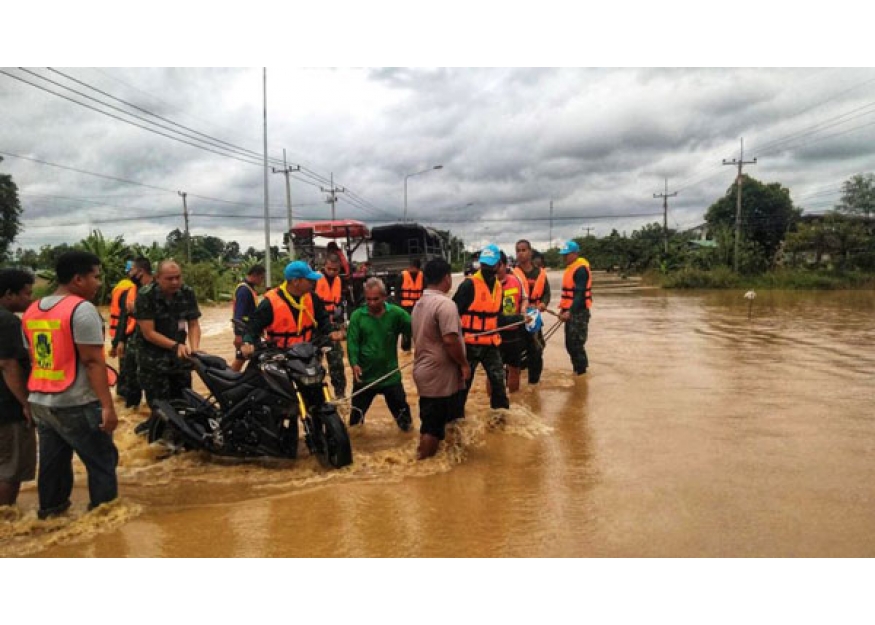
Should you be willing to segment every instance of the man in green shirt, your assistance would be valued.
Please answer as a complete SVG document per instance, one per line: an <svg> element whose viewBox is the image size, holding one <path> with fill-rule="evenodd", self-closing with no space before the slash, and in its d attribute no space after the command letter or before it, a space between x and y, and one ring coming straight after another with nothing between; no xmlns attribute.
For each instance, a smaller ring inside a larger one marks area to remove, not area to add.
<svg viewBox="0 0 875 625"><path fill-rule="evenodd" d="M383 282L377 278L371 278L366 282L364 290L366 305L355 310L351 316L347 333L348 358L354 377L352 407L350 418L350 425L360 424L376 395L382 394L400 429L405 432L411 429L412 422L400 371L398 371L397 346L399 334L405 337L408 345L411 335L411 319L409 314L400 307L386 302L387 291ZM370 387L358 394L364 387Z"/></svg>

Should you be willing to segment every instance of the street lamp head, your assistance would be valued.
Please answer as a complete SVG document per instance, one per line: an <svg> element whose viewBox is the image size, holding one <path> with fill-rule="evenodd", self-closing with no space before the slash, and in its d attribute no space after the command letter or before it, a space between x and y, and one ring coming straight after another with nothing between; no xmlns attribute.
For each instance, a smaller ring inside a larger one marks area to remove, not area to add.
<svg viewBox="0 0 875 625"><path fill-rule="evenodd" d="M443 168L443 165L437 165L433 167L433 169L438 170Z"/></svg>

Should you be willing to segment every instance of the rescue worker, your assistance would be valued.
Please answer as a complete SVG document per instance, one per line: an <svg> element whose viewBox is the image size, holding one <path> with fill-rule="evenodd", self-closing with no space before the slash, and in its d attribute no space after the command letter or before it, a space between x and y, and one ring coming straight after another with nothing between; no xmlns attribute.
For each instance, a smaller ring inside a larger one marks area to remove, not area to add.
<svg viewBox="0 0 875 625"><path fill-rule="evenodd" d="M111 345L109 356L118 358L119 371L116 389L116 395L125 399L127 404L128 388L128 377L122 369L124 346L120 353L117 346L124 341L124 337L133 333L136 323L134 319L129 317L126 323L122 322L121 317L127 301L133 302L136 296L136 286L132 278L134 271L134 260L127 260L125 267L125 277L118 281L111 291L109 334Z"/></svg>
<svg viewBox="0 0 875 625"><path fill-rule="evenodd" d="M423 275L421 271L421 261L417 258L411 258L408 269L402 271L399 278L397 292L399 295L398 301L403 309L410 314L417 301L421 298L424 290ZM409 352L411 348L410 338L405 336L402 339L402 349Z"/></svg>
<svg viewBox="0 0 875 625"><path fill-rule="evenodd" d="M332 253L327 256L323 268L323 274L316 283L315 289L316 295L323 305L331 320L332 330L339 330L343 327L342 288L342 281L339 275L341 263L339 257ZM340 341L332 341L331 348L326 355L330 375L335 397L344 397L346 390L346 381L343 346Z"/></svg>
<svg viewBox="0 0 875 625"><path fill-rule="evenodd" d="M240 371L245 363L245 359L240 351L243 341L243 334L245 325L258 306L259 298L256 288L263 285L265 280L266 270L263 265L255 264L248 270L245 278L237 286L232 301L232 319L243 323L243 328L232 321L234 337L235 358L230 368L235 371Z"/></svg>
<svg viewBox="0 0 875 625"><path fill-rule="evenodd" d="M517 326L500 332L501 340L500 351L506 374L507 391L513 393L519 390L522 355L524 344L524 334L529 334L523 326ZM525 311L528 305L527 293L524 282L509 269L507 255L501 250L496 275L502 287L502 313L507 316L519 315ZM487 380L487 389L491 388Z"/></svg>
<svg viewBox="0 0 875 625"><path fill-rule="evenodd" d="M588 367L588 360L585 347L588 335L588 326L591 314L592 298L592 277L589 262L580 256L580 248L575 241L567 241L559 251L566 265L563 277L559 319L565 323L565 345L576 375L584 375Z"/></svg>
<svg viewBox="0 0 875 625"><path fill-rule="evenodd" d="M89 510L115 499L118 494L117 468L118 452L112 437L118 421L108 381L105 363L104 324L97 309L90 302L101 286L100 258L90 252L71 250L59 256L56 264L57 288L54 293L33 303L24 314L22 323L28 343L32 366L28 381L30 411L38 426L39 462L37 486L39 503L38 518L42 520L62 514L70 507L74 482L73 453L77 455L86 468L89 497Z"/></svg>
<svg viewBox="0 0 875 625"><path fill-rule="evenodd" d="M139 406L142 396L142 390L139 380L137 361L137 352L141 342L137 328L136 320L133 314L138 289L145 287L153 281L151 262L146 257L139 257L133 261L133 267L129 275L135 286L124 293L119 298L120 311L119 320L119 330L116 334L110 356L118 355L119 369L117 395L125 399L125 407L130 408L135 408Z"/></svg>
<svg viewBox="0 0 875 625"><path fill-rule="evenodd" d="M529 240L521 239L515 244L516 262L513 272L522 282L526 287L529 305L535 307L542 312L547 308L551 298L551 292L547 274L543 267L535 265L533 261L533 252ZM528 381L530 385L538 384L543 370L543 353L544 341L542 332L540 328L536 333L523 332L523 366L528 372Z"/></svg>
<svg viewBox="0 0 875 625"><path fill-rule="evenodd" d="M191 353L199 349L201 334L199 319L201 315L194 290L183 283L181 269L173 259L159 262L154 282L139 290L135 305L134 314L137 320L140 338L137 348L138 377L153 414L134 429L137 434L146 434L157 417L154 412L156 400L181 399L184 388L191 388L191 368L185 361Z"/></svg>
<svg viewBox="0 0 875 625"><path fill-rule="evenodd" d="M466 357L471 371L464 390L460 392L459 416L464 418L464 409L478 363L482 362L491 386L490 393L490 405L493 409L510 407L506 390L504 369L499 349L501 338L498 330L499 326L524 320L522 316L508 317L502 314L502 287L495 274L500 258L500 250L495 244L489 244L481 251L479 257L480 269L461 283L453 297L460 315L466 348ZM474 336L490 330L488 334Z"/></svg>
<svg viewBox="0 0 875 625"><path fill-rule="evenodd" d="M399 335L409 337L411 330L411 322L409 314L398 306L387 302L387 290L380 278L372 277L364 284L365 304L354 311L350 319L347 345L350 364L353 374L353 396L349 421L350 426L361 424L376 395L381 394L398 426L404 432L410 431L412 424L411 414L398 365L397 352Z"/></svg>
<svg viewBox="0 0 875 625"><path fill-rule="evenodd" d="M282 349L294 344L313 340L314 335L328 334L332 340L338 341L344 339L342 331L332 331L330 318L319 298L314 298L311 294L313 283L321 277L320 273L313 271L305 261L293 261L287 265L284 271L284 282L277 287L266 292L264 298L250 318L243 336L242 354L248 359L254 352L254 346L264 331L268 339Z"/></svg>

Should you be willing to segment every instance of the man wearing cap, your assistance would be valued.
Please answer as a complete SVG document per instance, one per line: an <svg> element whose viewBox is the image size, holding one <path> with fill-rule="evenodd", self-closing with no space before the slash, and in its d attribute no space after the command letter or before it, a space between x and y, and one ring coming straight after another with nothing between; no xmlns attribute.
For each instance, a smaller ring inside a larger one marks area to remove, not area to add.
<svg viewBox="0 0 875 625"><path fill-rule="evenodd" d="M263 332L267 335L267 339L281 348L289 347L294 344L311 341L315 335L329 334L332 340L338 341L344 338L342 331L331 331L332 326L330 316L319 298L311 295L313 283L323 276L316 272L304 261L293 261L287 265L284 271L284 281L277 287L266 292L264 298L251 316L244 333L241 351L244 357L249 358L254 351L254 345Z"/></svg>
<svg viewBox="0 0 875 625"><path fill-rule="evenodd" d="M574 374L579 375L585 374L588 366L588 360L585 348L588 332L588 327L592 302L592 277L588 261L580 256L580 248L575 241L567 241L559 251L566 265L562 283L559 319L565 323L565 345L573 366Z"/></svg>
<svg viewBox="0 0 875 625"><path fill-rule="evenodd" d="M118 330L112 340L112 348L109 355L118 357L119 371L116 392L118 397L124 397L126 408L137 408L142 400L142 389L139 382L137 359L137 352L141 342L133 312L138 290L153 282L151 262L146 257L138 257L133 262L128 275L134 286L120 295L119 302Z"/></svg>
<svg viewBox="0 0 875 625"><path fill-rule="evenodd" d="M119 371L116 390L117 396L127 398L127 383L129 378L121 369L121 363L123 359L124 345L120 351L118 348L119 344L123 343L125 335L132 333L136 323L132 318L122 321L123 314L128 300L132 303L136 296L136 285L133 279L135 271L134 260L127 260L125 266L125 277L118 281L111 291L109 335L111 346L109 353L110 357L118 357Z"/></svg>
<svg viewBox="0 0 875 625"><path fill-rule="evenodd" d="M481 251L479 257L480 269L462 282L453 297L460 315L470 373L464 390L460 392L460 416L464 416L464 408L478 362L482 362L490 385L490 408L510 408L505 381L505 374L499 348L501 341L499 327L525 320L522 315L507 316L502 313L503 294L501 285L495 273L502 254L496 245L490 244Z"/></svg>
<svg viewBox="0 0 875 625"><path fill-rule="evenodd" d="M135 428L136 434L146 434L156 419L154 408L156 400L182 399L183 390L191 387L191 370L186 360L191 353L198 350L201 336L199 321L201 314L194 290L183 283L181 267L174 260L163 260L158 265L154 281L138 291L133 313L138 323L138 339L137 356L138 378L152 412L151 416Z"/></svg>

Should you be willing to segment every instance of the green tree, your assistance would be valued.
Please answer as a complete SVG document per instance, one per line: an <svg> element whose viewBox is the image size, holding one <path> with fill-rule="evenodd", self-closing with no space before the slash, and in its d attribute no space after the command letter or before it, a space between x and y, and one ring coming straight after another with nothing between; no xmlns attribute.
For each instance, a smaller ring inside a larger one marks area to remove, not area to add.
<svg viewBox="0 0 875 625"><path fill-rule="evenodd" d="M746 263L750 271L755 267L771 265L786 234L801 214L801 210L794 207L789 190L778 183L763 183L744 174L742 189L741 224L742 239L750 243L747 253L762 254L763 258ZM722 227L735 229L737 185L733 184L728 189L725 196L710 206L706 213L706 220L712 232Z"/></svg>
<svg viewBox="0 0 875 625"><path fill-rule="evenodd" d="M21 230L20 218L22 209L18 195L18 189L11 176L7 174L0 174L0 260L6 259L11 245ZM4 159L0 157L0 163Z"/></svg>
<svg viewBox="0 0 875 625"><path fill-rule="evenodd" d="M836 211L844 213L863 215L868 219L875 213L875 175L870 174L856 174L842 184L842 195L839 202L835 207Z"/></svg>

